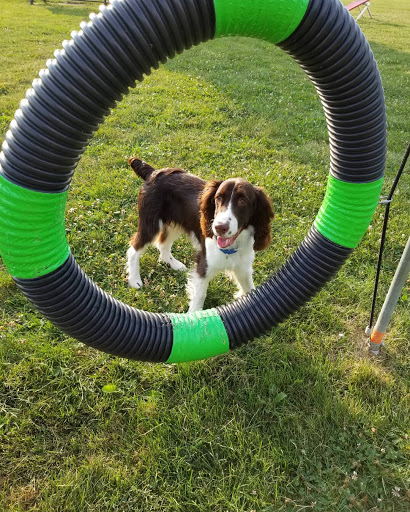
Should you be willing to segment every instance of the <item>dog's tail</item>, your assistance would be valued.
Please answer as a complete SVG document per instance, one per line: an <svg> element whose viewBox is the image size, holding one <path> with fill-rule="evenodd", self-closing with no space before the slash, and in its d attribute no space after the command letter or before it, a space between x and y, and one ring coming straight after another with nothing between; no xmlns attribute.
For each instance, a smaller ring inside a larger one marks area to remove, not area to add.
<svg viewBox="0 0 410 512"><path fill-rule="evenodd" d="M153 167L139 159L135 157L131 157L128 162L129 162L129 164L136 174L140 177L145 181L147 181L151 175L155 170Z"/></svg>

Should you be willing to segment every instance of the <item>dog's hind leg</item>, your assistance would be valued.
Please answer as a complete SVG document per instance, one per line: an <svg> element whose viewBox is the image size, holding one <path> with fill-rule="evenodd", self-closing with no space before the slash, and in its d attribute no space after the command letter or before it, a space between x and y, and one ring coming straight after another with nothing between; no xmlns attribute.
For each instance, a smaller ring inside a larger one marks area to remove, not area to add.
<svg viewBox="0 0 410 512"><path fill-rule="evenodd" d="M134 247L130 246L127 252L127 269L128 283L130 287L138 289L142 287L143 283L140 274L140 259L147 246L144 247L138 250L135 250Z"/></svg>
<svg viewBox="0 0 410 512"><path fill-rule="evenodd" d="M167 264L171 268L174 270L179 270L183 271L186 270L186 266L181 262L174 258L171 253L171 249L174 242L184 231L178 226L172 225L164 225L157 239L155 244L158 249L160 253L159 259Z"/></svg>
<svg viewBox="0 0 410 512"><path fill-rule="evenodd" d="M162 227L162 222L158 221L149 223L144 222L140 219L137 232L131 239L129 248L127 252L127 264L126 268L127 272L129 286L138 289L142 287L143 283L140 274L140 258L148 247L155 239Z"/></svg>

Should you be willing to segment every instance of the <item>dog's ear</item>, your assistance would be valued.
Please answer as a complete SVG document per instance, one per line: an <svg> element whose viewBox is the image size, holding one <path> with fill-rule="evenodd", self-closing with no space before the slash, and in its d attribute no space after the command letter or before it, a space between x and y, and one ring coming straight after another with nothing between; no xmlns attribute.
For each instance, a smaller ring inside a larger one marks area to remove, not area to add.
<svg viewBox="0 0 410 512"><path fill-rule="evenodd" d="M271 238L270 224L274 216L271 201L263 189L259 187L255 187L257 196L256 200L254 213L250 222L254 227L255 231L254 238L254 250L259 251L265 249L270 244Z"/></svg>
<svg viewBox="0 0 410 512"><path fill-rule="evenodd" d="M201 230L204 236L204 237L211 238L213 237L212 226L212 222L214 218L215 212L215 195L222 181L213 180L206 183L200 198L200 220Z"/></svg>

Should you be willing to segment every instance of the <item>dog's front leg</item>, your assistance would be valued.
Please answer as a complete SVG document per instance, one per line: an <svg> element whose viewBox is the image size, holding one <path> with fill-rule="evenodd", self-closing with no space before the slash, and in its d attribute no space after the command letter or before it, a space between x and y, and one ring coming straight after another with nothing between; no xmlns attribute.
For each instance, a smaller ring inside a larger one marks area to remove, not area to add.
<svg viewBox="0 0 410 512"><path fill-rule="evenodd" d="M255 286L253 282L252 273L252 266L250 265L243 268L236 268L233 272L236 281L238 286L238 292L233 296L237 299L255 289Z"/></svg>
<svg viewBox="0 0 410 512"><path fill-rule="evenodd" d="M190 273L188 278L187 287L187 292L190 299L190 303L188 312L194 312L202 309L205 301L208 285L210 280L210 276L200 276L196 269Z"/></svg>

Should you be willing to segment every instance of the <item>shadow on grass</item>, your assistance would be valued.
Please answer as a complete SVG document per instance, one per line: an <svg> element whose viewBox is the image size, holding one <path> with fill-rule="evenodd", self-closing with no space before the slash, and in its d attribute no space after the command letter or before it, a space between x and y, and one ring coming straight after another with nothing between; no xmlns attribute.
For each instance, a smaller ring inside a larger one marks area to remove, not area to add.
<svg viewBox="0 0 410 512"><path fill-rule="evenodd" d="M46 467L48 479L40 488L34 503L67 511L81 512L101 500L110 499L110 510L143 511L148 499L151 510L189 511L238 510L288 510L289 500L300 506L316 505L315 510L328 511L335 504L346 507L355 499L358 510L368 510L380 500L396 504L395 510L406 510L403 492L398 499L391 496L392 488L405 488L401 473L394 469L405 463L401 450L405 444L404 433L390 428L388 417L378 419L377 405L367 397L366 387L376 387L383 401L392 391L391 386L373 376L352 374L351 382L345 379L346 367L310 357L298 346L290 344L286 327L274 330L271 347L262 341L218 359L165 368L114 360L107 366L102 357L86 361L84 355L72 354L58 373L54 361L28 361L27 372L37 372L37 382L30 387L30 399L21 403L18 398L22 370L16 372L17 380L7 379L7 406L19 408L19 417L30 417L30 422L21 425L17 417L6 426L8 451L18 442L20 452L26 454L7 480L8 492L16 492L32 479L43 479ZM116 392L110 395L100 391L107 382L116 382ZM355 397L348 386L359 386L363 391ZM58 408L53 406L57 392L62 399ZM78 372L78 363L87 366L87 371Z"/></svg>
<svg viewBox="0 0 410 512"><path fill-rule="evenodd" d="M83 17L85 22L87 20L90 13L93 12L98 13L98 6L101 4L95 3L90 3L84 2L77 5L68 3L64 4L45 4L46 8L54 15L63 15L67 16L68 14L74 16ZM73 30L77 27L73 26ZM100 3L103 4L103 2Z"/></svg>

